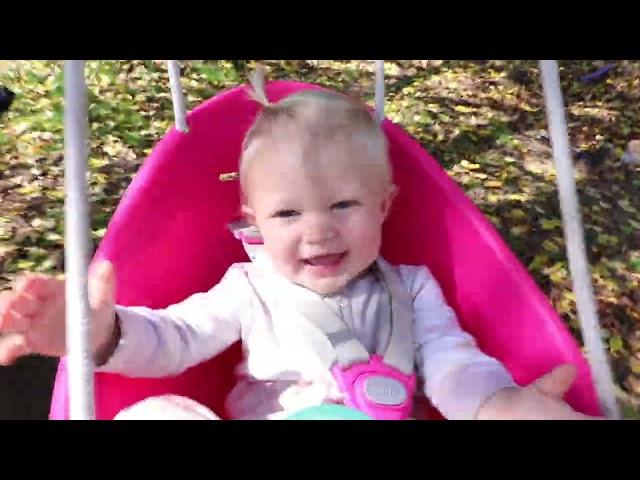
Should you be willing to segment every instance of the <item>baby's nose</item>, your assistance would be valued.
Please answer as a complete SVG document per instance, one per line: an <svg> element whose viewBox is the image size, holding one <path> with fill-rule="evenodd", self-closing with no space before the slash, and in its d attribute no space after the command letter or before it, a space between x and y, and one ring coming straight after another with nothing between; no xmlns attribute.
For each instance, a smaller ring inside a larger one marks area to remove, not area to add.
<svg viewBox="0 0 640 480"><path fill-rule="evenodd" d="M316 244L325 243L334 239L337 235L337 230L333 224L329 219L321 218L316 218L309 221L305 230L305 240L309 243Z"/></svg>

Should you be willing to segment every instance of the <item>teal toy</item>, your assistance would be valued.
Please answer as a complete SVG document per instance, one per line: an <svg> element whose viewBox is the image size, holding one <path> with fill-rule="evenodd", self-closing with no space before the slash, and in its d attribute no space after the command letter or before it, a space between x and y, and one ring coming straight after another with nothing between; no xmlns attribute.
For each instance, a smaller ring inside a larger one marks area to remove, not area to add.
<svg viewBox="0 0 640 480"><path fill-rule="evenodd" d="M295 413L287 418L287 420L372 420L372 418L358 410L335 404L325 404L319 406L307 408Z"/></svg>

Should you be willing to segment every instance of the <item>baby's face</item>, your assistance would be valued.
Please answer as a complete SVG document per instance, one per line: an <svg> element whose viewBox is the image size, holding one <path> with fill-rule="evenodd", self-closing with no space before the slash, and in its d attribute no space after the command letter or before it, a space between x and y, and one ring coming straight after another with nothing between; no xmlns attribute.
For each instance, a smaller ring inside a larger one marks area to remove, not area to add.
<svg viewBox="0 0 640 480"><path fill-rule="evenodd" d="M263 146L248 171L245 185L247 200L244 210L249 220L255 223L263 236L265 250L280 273L291 281L321 294L335 293L370 265L378 256L381 243L381 228L391 203L393 192L392 187L382 180L379 172L367 167L367 161L356 149L335 145L314 156L312 161L301 162L300 157L303 153L299 145Z"/></svg>

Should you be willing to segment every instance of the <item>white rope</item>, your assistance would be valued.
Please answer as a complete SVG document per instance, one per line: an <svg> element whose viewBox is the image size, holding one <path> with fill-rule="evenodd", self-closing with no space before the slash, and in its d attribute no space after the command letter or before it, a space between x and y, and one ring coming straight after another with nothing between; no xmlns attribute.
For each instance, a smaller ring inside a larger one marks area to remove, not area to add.
<svg viewBox="0 0 640 480"><path fill-rule="evenodd" d="M582 334L600 402L605 416L612 419L621 418L615 395L615 389L606 351L603 346L596 305L586 253L583 231L574 176L573 162L571 156L557 61L541 59L540 63L549 131L557 173L557 183L567 252Z"/></svg>
<svg viewBox="0 0 640 480"><path fill-rule="evenodd" d="M177 130L184 133L189 131L186 119L186 114L185 101L180 79L180 69L179 62L174 60L167 61L170 83L175 122Z"/></svg>
<svg viewBox="0 0 640 480"><path fill-rule="evenodd" d="M64 61L64 94L65 98L64 119L65 215L66 341L68 356L68 370L70 406L70 420L94 420L94 406L93 363L90 345L90 314L88 296L89 214L87 195L87 140L88 136L87 95L84 77L84 61Z"/></svg>
<svg viewBox="0 0 640 480"><path fill-rule="evenodd" d="M376 119L381 123L384 118L385 96L384 62L384 60L375 60L375 113Z"/></svg>

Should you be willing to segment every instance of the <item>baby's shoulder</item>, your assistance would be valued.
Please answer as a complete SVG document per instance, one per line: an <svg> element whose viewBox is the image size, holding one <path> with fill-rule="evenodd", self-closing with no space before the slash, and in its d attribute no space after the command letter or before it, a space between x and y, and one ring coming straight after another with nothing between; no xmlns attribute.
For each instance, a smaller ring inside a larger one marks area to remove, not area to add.
<svg viewBox="0 0 640 480"><path fill-rule="evenodd" d="M251 288L249 279L252 266L250 262L238 262L229 266L218 283L214 286L213 290L221 291L219 290L242 292L243 296Z"/></svg>
<svg viewBox="0 0 640 480"><path fill-rule="evenodd" d="M247 278L249 272L252 268L254 266L252 262L236 262L229 266L225 274L225 278L227 276L234 278Z"/></svg>
<svg viewBox="0 0 640 480"><path fill-rule="evenodd" d="M243 295L261 296L262 290L266 289L270 291L274 286L274 272L263 265L255 262L239 262L231 265L227 270L220 283L225 283L229 287L243 292Z"/></svg>
<svg viewBox="0 0 640 480"><path fill-rule="evenodd" d="M393 264L382 258L380 260L399 275L404 285L413 295L417 295L421 290L430 285L439 286L439 284L429 268L425 265L407 264Z"/></svg>

